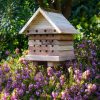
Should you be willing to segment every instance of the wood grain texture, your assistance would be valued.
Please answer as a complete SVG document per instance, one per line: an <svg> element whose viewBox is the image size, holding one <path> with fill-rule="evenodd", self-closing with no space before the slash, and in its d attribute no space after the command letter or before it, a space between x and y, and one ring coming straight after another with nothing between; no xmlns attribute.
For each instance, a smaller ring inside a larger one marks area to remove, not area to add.
<svg viewBox="0 0 100 100"><path fill-rule="evenodd" d="M46 41L47 40L41 40L43 41L37 40L29 40L28 44L29 46L40 45L63 45L68 46L73 45L73 41L65 41L67 40L63 41L53 40L54 41L50 40Z"/></svg>
<svg viewBox="0 0 100 100"><path fill-rule="evenodd" d="M54 33L59 33L57 34L62 33L68 34L68 33L72 34L79 33L77 31L69 21L60 13L51 12L44 10L40 8L33 14L33 15L21 30L19 33L22 34L24 32L28 33L27 32L27 30L38 30L36 29L40 30L45 28L46 29L54 29L57 31ZM42 33L41 30L40 33ZM43 33L45 33L44 31ZM34 32L33 33L34 35Z"/></svg>
<svg viewBox="0 0 100 100"><path fill-rule="evenodd" d="M65 56L45 56L41 55L43 56L39 55L26 55L25 58L27 60L40 61L64 61L72 59L74 59L74 56L67 56L69 57Z"/></svg>
<svg viewBox="0 0 100 100"><path fill-rule="evenodd" d="M72 41L73 39L73 35L68 35L70 34L64 35L65 34L59 35L52 35L54 34L50 35L49 34L47 35L33 35L29 36L29 40L65 40Z"/></svg>
<svg viewBox="0 0 100 100"><path fill-rule="evenodd" d="M42 51L39 50L35 51L35 52L31 50L29 50L29 55L42 55L55 56L67 56L74 55L74 51L53 51L53 52L50 50L46 52L45 50L40 50Z"/></svg>
<svg viewBox="0 0 100 100"><path fill-rule="evenodd" d="M29 50L74 50L73 46L64 46L54 45L52 48L52 45L46 45L48 46L42 45L43 46L37 45L35 47L33 46L29 46Z"/></svg>

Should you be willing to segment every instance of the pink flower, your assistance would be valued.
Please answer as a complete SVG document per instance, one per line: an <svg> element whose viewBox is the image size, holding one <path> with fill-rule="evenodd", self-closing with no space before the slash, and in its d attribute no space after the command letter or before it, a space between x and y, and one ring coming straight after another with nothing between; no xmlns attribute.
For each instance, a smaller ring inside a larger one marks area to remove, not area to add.
<svg viewBox="0 0 100 100"><path fill-rule="evenodd" d="M61 99L66 99L67 95L66 91L62 91L64 92L61 92Z"/></svg>
<svg viewBox="0 0 100 100"><path fill-rule="evenodd" d="M16 48L15 51L16 55L17 54L21 53L19 52L19 48Z"/></svg>
<svg viewBox="0 0 100 100"><path fill-rule="evenodd" d="M58 92L54 92L53 90L52 94L52 98L53 96L54 100L57 98L58 94Z"/></svg>
<svg viewBox="0 0 100 100"><path fill-rule="evenodd" d="M83 79L88 79L89 78L91 74L90 70L86 70L83 74L83 76L82 74Z"/></svg>
<svg viewBox="0 0 100 100"><path fill-rule="evenodd" d="M21 57L23 58L19 58L19 62L22 63L26 62L25 61L25 58Z"/></svg>
<svg viewBox="0 0 100 100"><path fill-rule="evenodd" d="M52 68L50 66L49 68L48 66L47 71L48 76L52 76L53 74L54 73Z"/></svg>
<svg viewBox="0 0 100 100"><path fill-rule="evenodd" d="M91 93L92 92L96 91L97 87L95 84L88 84L87 89L87 91Z"/></svg>
<svg viewBox="0 0 100 100"><path fill-rule="evenodd" d="M94 83L92 86L92 91L94 91L98 88L97 87Z"/></svg>
<svg viewBox="0 0 100 100"><path fill-rule="evenodd" d="M60 84L63 85L64 85L65 79L64 75L61 75L60 80Z"/></svg>

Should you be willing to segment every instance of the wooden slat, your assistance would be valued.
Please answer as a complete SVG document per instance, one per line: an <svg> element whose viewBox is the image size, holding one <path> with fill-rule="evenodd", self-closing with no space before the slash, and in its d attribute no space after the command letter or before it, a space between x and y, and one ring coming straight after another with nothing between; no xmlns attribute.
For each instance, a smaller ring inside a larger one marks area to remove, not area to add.
<svg viewBox="0 0 100 100"><path fill-rule="evenodd" d="M68 46L73 45L73 41L64 41L52 40L54 41L50 40L46 41L47 40L42 40L40 43L40 40L34 40L36 41L32 40L29 40L28 45L32 46L35 45L64 45Z"/></svg>
<svg viewBox="0 0 100 100"><path fill-rule="evenodd" d="M35 51L29 51L29 55L43 55L56 56L69 56L74 55L74 51L55 51L53 52L49 50L48 52L41 50L42 51L38 50L37 51L33 52Z"/></svg>
<svg viewBox="0 0 100 100"><path fill-rule="evenodd" d="M31 35L29 36L29 40L67 40L72 41L73 39L73 35L67 35L69 34L65 35Z"/></svg>
<svg viewBox="0 0 100 100"><path fill-rule="evenodd" d="M40 61L65 61L70 59L74 59L74 56L67 56L69 57L65 56L45 56L41 55L43 56L39 55L26 55L25 59L27 60Z"/></svg>
<svg viewBox="0 0 100 100"><path fill-rule="evenodd" d="M47 47L44 45L40 46L42 47L36 45L35 47L33 46L29 46L29 50L74 50L73 46L62 46L54 45L52 48L52 45L48 45Z"/></svg>

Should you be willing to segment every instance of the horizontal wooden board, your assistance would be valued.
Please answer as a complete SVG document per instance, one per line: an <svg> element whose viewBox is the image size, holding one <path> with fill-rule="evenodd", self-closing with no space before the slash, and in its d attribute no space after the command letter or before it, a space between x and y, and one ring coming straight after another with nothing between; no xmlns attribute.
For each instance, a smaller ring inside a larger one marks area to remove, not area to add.
<svg viewBox="0 0 100 100"><path fill-rule="evenodd" d="M25 58L27 60L40 61L65 61L70 59L74 59L74 56L67 56L69 57L65 56L47 56L33 55L26 55Z"/></svg>
<svg viewBox="0 0 100 100"><path fill-rule="evenodd" d="M40 40L42 41L38 40L33 41L35 40L29 40L28 44L29 46L40 45L64 45L68 46L73 45L73 41L64 41L52 40L54 41L50 40L46 40L48 41L44 40Z"/></svg>
<svg viewBox="0 0 100 100"><path fill-rule="evenodd" d="M42 50L38 50L34 52L35 51L30 50L29 53L29 55L43 55L56 56L65 56L66 55L67 56L74 55L74 51L53 51L53 52L49 50L50 51L46 51L48 52Z"/></svg>
<svg viewBox="0 0 100 100"><path fill-rule="evenodd" d="M29 50L74 50L73 46L65 46L53 45L53 48L52 45L47 45L47 48L45 45L39 46L41 45L38 46L37 44L34 48L34 46L29 46Z"/></svg>
<svg viewBox="0 0 100 100"><path fill-rule="evenodd" d="M73 35L69 34L71 35L67 34L65 35L31 35L29 36L29 40L65 40L72 41L73 39Z"/></svg>

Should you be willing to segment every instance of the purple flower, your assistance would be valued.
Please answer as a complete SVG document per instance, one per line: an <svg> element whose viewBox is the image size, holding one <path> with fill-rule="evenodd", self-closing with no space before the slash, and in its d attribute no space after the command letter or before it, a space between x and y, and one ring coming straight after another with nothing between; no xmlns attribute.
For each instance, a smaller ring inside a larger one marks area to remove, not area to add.
<svg viewBox="0 0 100 100"><path fill-rule="evenodd" d="M41 92L37 91L35 92L38 97L40 94L40 93Z"/></svg>
<svg viewBox="0 0 100 100"><path fill-rule="evenodd" d="M92 65L94 66L98 65L93 61L92 60Z"/></svg>
<svg viewBox="0 0 100 100"><path fill-rule="evenodd" d="M90 70L86 70L83 74L83 76L82 74L83 79L87 79L90 78L91 73Z"/></svg>
<svg viewBox="0 0 100 100"><path fill-rule="evenodd" d="M3 66L4 66L4 70L5 72L9 72L10 71L10 67L9 69L8 64L5 63Z"/></svg>
<svg viewBox="0 0 100 100"><path fill-rule="evenodd" d="M9 55L10 53L7 49L5 53L7 55Z"/></svg>
<svg viewBox="0 0 100 100"><path fill-rule="evenodd" d="M64 92L61 92L61 99L66 99L67 98L67 94L66 91L62 91Z"/></svg>
<svg viewBox="0 0 100 100"><path fill-rule="evenodd" d="M2 100L7 100L7 98L10 94L6 92L4 92L4 96L3 96Z"/></svg>
<svg viewBox="0 0 100 100"><path fill-rule="evenodd" d="M11 98L9 99L14 100L19 100L16 98L18 98L15 92L13 92Z"/></svg>
<svg viewBox="0 0 100 100"><path fill-rule="evenodd" d="M18 80L21 79L21 75L18 73L16 76L16 77Z"/></svg>
<svg viewBox="0 0 100 100"><path fill-rule="evenodd" d="M34 86L35 89L38 89L39 88L41 84L38 82L36 82L36 84Z"/></svg>
<svg viewBox="0 0 100 100"><path fill-rule="evenodd" d="M84 44L80 44L79 46L80 48L84 48L86 46Z"/></svg>
<svg viewBox="0 0 100 100"><path fill-rule="evenodd" d="M54 92L53 90L52 94L52 98L53 96L54 100L57 98L58 94L58 92Z"/></svg>
<svg viewBox="0 0 100 100"><path fill-rule="evenodd" d="M1 85L0 87L0 92L1 92L3 88L2 87Z"/></svg>
<svg viewBox="0 0 100 100"><path fill-rule="evenodd" d="M60 80L60 84L63 85L64 85L65 80L65 76L63 75L61 75Z"/></svg>
<svg viewBox="0 0 100 100"><path fill-rule="evenodd" d="M17 92L19 96L23 96L24 92L23 89L17 89Z"/></svg>
<svg viewBox="0 0 100 100"><path fill-rule="evenodd" d="M56 74L57 77L60 77L61 75L61 71L57 71Z"/></svg>
<svg viewBox="0 0 100 100"><path fill-rule="evenodd" d="M53 74L54 73L52 68L50 66L49 68L48 66L47 71L48 76L52 76Z"/></svg>
<svg viewBox="0 0 100 100"><path fill-rule="evenodd" d="M2 75L2 72L3 74L1 67L0 69L0 75Z"/></svg>
<svg viewBox="0 0 100 100"><path fill-rule="evenodd" d="M34 100L34 96L32 95L29 100Z"/></svg>
<svg viewBox="0 0 100 100"><path fill-rule="evenodd" d="M33 91L32 90L34 86L33 84L29 84L29 88L28 86L29 91Z"/></svg>
<svg viewBox="0 0 100 100"><path fill-rule="evenodd" d="M22 83L21 86L21 87L24 91L26 89L26 85Z"/></svg>
<svg viewBox="0 0 100 100"><path fill-rule="evenodd" d="M43 74L40 72L39 72L35 75L34 80L36 81L43 82L44 80Z"/></svg>

